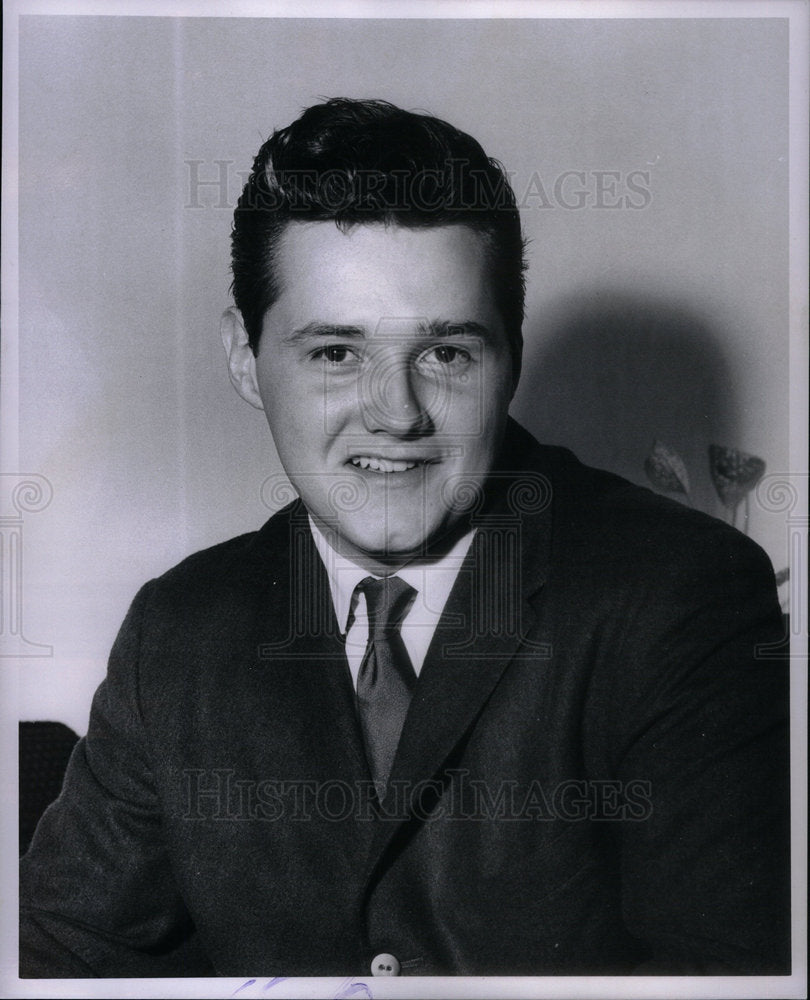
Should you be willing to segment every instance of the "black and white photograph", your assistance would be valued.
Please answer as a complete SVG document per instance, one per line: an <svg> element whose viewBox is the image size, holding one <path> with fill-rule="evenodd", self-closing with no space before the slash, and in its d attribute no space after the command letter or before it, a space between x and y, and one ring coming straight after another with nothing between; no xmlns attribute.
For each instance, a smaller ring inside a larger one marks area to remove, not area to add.
<svg viewBox="0 0 810 1000"><path fill-rule="evenodd" d="M807 3L532 2L64 3L15 0L4 12L0 626L3 762L1 994L16 997L760 997L806 996L807 402Z"/></svg>

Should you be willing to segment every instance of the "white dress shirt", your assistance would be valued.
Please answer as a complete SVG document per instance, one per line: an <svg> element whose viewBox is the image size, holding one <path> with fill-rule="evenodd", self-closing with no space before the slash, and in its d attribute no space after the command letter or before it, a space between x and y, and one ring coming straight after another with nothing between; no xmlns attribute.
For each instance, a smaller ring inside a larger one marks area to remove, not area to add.
<svg viewBox="0 0 810 1000"><path fill-rule="evenodd" d="M402 567L394 575L408 583L416 592L413 604L401 624L401 635L415 672L419 674L437 625L475 533L474 528L459 539L451 549L439 560L430 564L416 563ZM346 651L354 687L368 640L368 620L365 597L362 593L358 594L351 622L349 621L356 585L369 576L382 578L360 567L336 551L310 517L309 522L315 544L326 570L338 626L346 642Z"/></svg>

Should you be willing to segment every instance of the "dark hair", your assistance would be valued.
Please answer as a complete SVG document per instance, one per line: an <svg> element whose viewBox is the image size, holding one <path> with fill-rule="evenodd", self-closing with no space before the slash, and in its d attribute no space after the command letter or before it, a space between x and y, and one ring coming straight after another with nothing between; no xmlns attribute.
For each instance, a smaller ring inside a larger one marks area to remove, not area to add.
<svg viewBox="0 0 810 1000"><path fill-rule="evenodd" d="M357 224L379 222L415 228L453 224L466 224L483 238L491 270L495 302L505 324L517 379L521 360L524 299L524 245L514 193L501 165L487 156L478 141L443 121L427 115L404 111L385 101L336 98L309 108L289 127L275 131L260 149L235 211L232 238L233 295L244 322L251 348L257 354L264 315L281 293L275 262L281 235L290 222L332 220L344 231Z"/></svg>

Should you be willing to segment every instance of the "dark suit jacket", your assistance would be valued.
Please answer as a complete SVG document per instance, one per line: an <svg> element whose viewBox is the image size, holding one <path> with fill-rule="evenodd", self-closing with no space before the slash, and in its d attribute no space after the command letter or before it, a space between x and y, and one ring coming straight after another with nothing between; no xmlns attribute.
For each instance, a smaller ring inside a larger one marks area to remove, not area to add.
<svg viewBox="0 0 810 1000"><path fill-rule="evenodd" d="M22 868L22 973L31 976L368 974L373 954L397 955L404 974L764 973L788 971L786 669L766 646L782 636L770 562L756 545L722 523L582 464L563 449L543 448L514 424L490 497L472 516L479 530L439 625L417 685L381 811L374 808L347 668L323 570L299 502L277 513L261 530L192 556L138 593L112 651L108 676L94 699L88 735L74 751L61 797L45 814Z"/></svg>

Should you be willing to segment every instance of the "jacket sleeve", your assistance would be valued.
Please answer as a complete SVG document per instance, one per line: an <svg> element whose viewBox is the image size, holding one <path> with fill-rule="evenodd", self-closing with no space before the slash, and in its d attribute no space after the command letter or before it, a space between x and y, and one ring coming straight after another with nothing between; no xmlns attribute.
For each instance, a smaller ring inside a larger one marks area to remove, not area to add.
<svg viewBox="0 0 810 1000"><path fill-rule="evenodd" d="M138 701L138 665L141 623L149 592L149 584L136 597L112 649L107 676L94 697L87 736L78 742L69 763L60 797L43 814L29 850L20 863L20 976L25 978L189 976L210 974L210 969L173 878L162 831L159 800L155 790Z"/></svg>
<svg viewBox="0 0 810 1000"><path fill-rule="evenodd" d="M764 553L741 534L718 528L719 542L712 550L677 559L649 581L625 632L623 680L620 691L622 731L615 740L618 772L624 782L646 782L650 808L635 821L623 822L620 840L623 915L629 931L649 945L653 958L635 971L641 974L787 974L790 967L789 779L787 654L776 652L783 630L770 563Z"/></svg>

